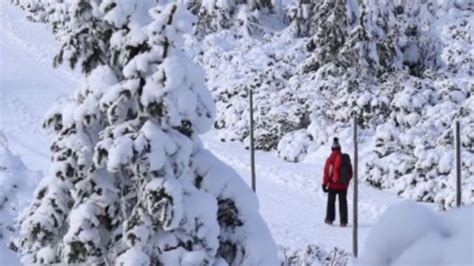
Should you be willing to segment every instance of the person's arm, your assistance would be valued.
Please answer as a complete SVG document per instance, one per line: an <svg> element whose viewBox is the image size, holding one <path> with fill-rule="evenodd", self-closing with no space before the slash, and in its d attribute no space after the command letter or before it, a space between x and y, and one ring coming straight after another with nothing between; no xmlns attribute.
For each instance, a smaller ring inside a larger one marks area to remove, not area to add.
<svg viewBox="0 0 474 266"><path fill-rule="evenodd" d="M332 165L331 158L330 156L326 161L324 169L323 185L326 186L329 184L330 180L330 169Z"/></svg>

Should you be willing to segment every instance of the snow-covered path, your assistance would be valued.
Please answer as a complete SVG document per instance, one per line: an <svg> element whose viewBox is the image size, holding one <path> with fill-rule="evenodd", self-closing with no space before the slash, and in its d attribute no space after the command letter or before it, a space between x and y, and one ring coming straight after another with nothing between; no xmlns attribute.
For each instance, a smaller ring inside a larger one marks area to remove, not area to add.
<svg viewBox="0 0 474 266"><path fill-rule="evenodd" d="M51 61L57 46L53 38L44 25L32 23L26 20L25 15L20 9L10 5L8 1L1 1L0 6L0 120L1 129L8 138L13 150L21 154L33 169L37 166L43 167L48 161L48 140L41 128L42 118L47 108L59 98L69 94L75 81L71 74L66 75L65 71L53 69L51 65Z"/></svg>
<svg viewBox="0 0 474 266"><path fill-rule="evenodd" d="M55 100L72 92L77 81L77 74L63 69L53 69L50 62L57 46L48 30L42 25L28 22L20 9L11 6L5 1L1 1L0 7L0 128L10 141L12 150L20 155L31 169L40 170L46 174L48 169L49 148L49 140L41 129L41 119L44 113ZM326 195L321 190L322 165L327 154L323 153L311 164L297 163L287 163L270 153L257 152L257 194L260 201L262 215L268 224L278 245L294 248L301 248L308 244L319 244L327 248L337 246L351 252L352 227L342 228L337 226L331 227L323 223L326 206ZM359 217L361 244L379 216L387 206L398 200L394 195L372 189L362 184L360 188ZM249 154L240 143L221 143L212 131L202 137L205 146L214 152L217 156L237 170L247 182L250 176ZM349 203L352 208L352 195L349 195Z"/></svg>
<svg viewBox="0 0 474 266"><path fill-rule="evenodd" d="M326 209L326 196L321 189L321 181L324 158L328 154L322 154L313 164L297 163L299 164L285 162L273 154L257 151L256 156L257 194L260 201L261 212L270 228L276 241L280 245L293 248L297 247L301 248L308 244L316 243L327 248L340 247L348 251L352 250L352 232L351 219L347 228L341 228L337 226L328 226L323 222ZM387 207L399 199L392 195L385 192L379 191L362 184L359 188L359 231L362 244L371 227ZM236 169L250 186L250 156L241 143L223 143L216 140L215 135L211 132L203 136L204 145L211 150L222 160ZM352 193L347 197L350 205L349 213L352 217Z"/></svg>

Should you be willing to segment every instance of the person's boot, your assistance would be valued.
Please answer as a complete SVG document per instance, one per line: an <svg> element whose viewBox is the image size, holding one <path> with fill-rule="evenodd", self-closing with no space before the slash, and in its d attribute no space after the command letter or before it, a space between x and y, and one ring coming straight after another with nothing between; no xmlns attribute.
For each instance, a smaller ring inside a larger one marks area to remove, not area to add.
<svg viewBox="0 0 474 266"><path fill-rule="evenodd" d="M345 223L341 223L340 226L343 227L347 227L347 224Z"/></svg>
<svg viewBox="0 0 474 266"><path fill-rule="evenodd" d="M333 223L333 221L325 220L325 223L329 225L332 225Z"/></svg>

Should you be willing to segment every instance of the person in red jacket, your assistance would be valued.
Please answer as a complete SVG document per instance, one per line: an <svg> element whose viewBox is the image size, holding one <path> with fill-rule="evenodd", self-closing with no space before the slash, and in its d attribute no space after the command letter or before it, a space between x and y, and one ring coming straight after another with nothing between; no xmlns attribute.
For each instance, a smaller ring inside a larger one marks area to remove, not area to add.
<svg viewBox="0 0 474 266"><path fill-rule="evenodd" d="M350 182L338 182L340 178L341 158L342 158L341 147L338 138L334 138L331 148L332 152L326 161L324 169L324 174L322 187L324 192L328 192L328 196L327 209L326 214L325 223L332 224L335 219L335 208L336 194L339 198L339 203L340 223L341 227L347 226L348 221L347 198L347 190ZM352 177L352 170L349 176Z"/></svg>

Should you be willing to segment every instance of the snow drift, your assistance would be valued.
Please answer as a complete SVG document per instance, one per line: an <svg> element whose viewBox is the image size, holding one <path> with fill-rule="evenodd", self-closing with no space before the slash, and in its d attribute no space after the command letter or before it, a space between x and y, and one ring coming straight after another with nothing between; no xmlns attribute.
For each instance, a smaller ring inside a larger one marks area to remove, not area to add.
<svg viewBox="0 0 474 266"><path fill-rule="evenodd" d="M474 206L465 206L459 209L449 211L445 213L436 213L430 209L419 204L406 202L391 207L382 216L368 237L364 254L356 261L355 265L473 265L474 261L474 227Z"/></svg>

